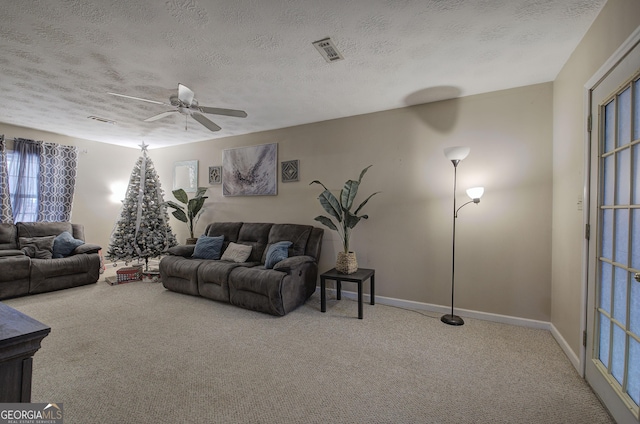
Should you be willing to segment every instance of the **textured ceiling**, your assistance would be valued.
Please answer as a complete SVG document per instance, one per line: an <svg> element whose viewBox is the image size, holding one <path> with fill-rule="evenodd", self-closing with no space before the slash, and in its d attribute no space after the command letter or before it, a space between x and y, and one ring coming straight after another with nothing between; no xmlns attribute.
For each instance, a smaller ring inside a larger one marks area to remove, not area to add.
<svg viewBox="0 0 640 424"><path fill-rule="evenodd" d="M607 0L147 0L2 0L0 15L0 122L92 140L134 147L144 141L153 148L212 139L373 112L553 80ZM247 119L206 115L223 128L214 134L195 121L177 113L151 123L143 120L171 108L106 94L112 92L169 103L169 96L176 93L179 82L193 89L200 105L246 110ZM328 64L311 43L329 36L346 59ZM115 125L88 119L89 115L111 120Z"/></svg>

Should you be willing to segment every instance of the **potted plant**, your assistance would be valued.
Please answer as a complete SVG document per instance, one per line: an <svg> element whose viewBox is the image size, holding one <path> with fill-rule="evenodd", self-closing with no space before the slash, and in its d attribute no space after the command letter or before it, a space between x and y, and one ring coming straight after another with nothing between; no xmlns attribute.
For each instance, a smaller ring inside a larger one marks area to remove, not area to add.
<svg viewBox="0 0 640 424"><path fill-rule="evenodd" d="M342 273L351 274L357 271L358 267L355 252L350 251L349 244L351 233L353 229L361 219L368 219L368 215L357 215L360 211L373 196L380 192L376 192L368 196L352 213L353 202L358 192L359 186L364 175L372 165L370 165L361 171L358 181L348 180L344 185L339 196L339 201L319 180L314 180L309 184L320 184L325 190L319 195L318 199L323 208L330 216L319 215L314 219L331 229L338 232L343 241L343 251L339 252L336 263L336 270Z"/></svg>
<svg viewBox="0 0 640 424"><path fill-rule="evenodd" d="M190 237L186 239L186 244L196 244L197 239L194 235L194 227L201 213L205 201L208 197L203 195L206 193L207 188L199 186L194 197L189 200L187 193L182 189L173 190L172 193L176 199L184 205L183 206L171 201L166 202L167 206L176 209L171 213L175 218L183 222L187 223Z"/></svg>

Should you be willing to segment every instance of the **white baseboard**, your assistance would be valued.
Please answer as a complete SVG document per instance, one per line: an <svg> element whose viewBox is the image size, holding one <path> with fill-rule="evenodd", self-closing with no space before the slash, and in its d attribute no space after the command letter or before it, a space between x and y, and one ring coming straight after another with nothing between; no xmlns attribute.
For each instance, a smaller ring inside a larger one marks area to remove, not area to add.
<svg viewBox="0 0 640 424"><path fill-rule="evenodd" d="M456 314L465 317L526 327L539 329L550 330L550 323L548 322L528 319L484 312L455 308ZM376 303L402 308L418 310L423 310L443 314L450 312L450 307L387 297L381 296L375 296ZM349 291L341 290L342 296L350 299L357 300L357 293ZM363 294L363 301L369 302L370 298L368 294ZM327 292L335 293L335 289L327 288Z"/></svg>
<svg viewBox="0 0 640 424"><path fill-rule="evenodd" d="M583 371L581 366L579 357L576 353L572 351L568 343L553 324L551 322L550 327L551 333L567 357L579 374L580 376L584 377Z"/></svg>
<svg viewBox="0 0 640 424"><path fill-rule="evenodd" d="M549 331L565 354L570 362L582 377L582 374L579 357L571 350L569 345L554 325L549 322L484 312L457 308L455 310L456 314L465 317L531 328L545 330ZM450 312L450 307L381 296L376 296L376 303L402 308L428 311L440 314L445 314ZM342 296L350 299L357 300L357 293L349 291L342 290ZM369 294L363 294L363 302L369 303L370 299ZM327 288L327 291L335 294L336 290Z"/></svg>

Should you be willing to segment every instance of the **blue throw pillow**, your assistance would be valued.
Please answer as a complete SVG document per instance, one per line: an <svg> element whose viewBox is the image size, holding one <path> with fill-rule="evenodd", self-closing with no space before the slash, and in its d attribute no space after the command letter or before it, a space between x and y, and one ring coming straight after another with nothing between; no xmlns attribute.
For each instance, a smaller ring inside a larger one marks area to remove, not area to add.
<svg viewBox="0 0 640 424"><path fill-rule="evenodd" d="M65 231L58 235L54 240L52 254L52 258L63 258L71 255L74 250L80 245L84 244L84 241L74 238L69 232Z"/></svg>
<svg viewBox="0 0 640 424"><path fill-rule="evenodd" d="M279 262L287 258L288 258L288 248L294 243L287 241L282 241L270 245L267 251L265 259L265 268L271 269Z"/></svg>
<svg viewBox="0 0 640 424"><path fill-rule="evenodd" d="M221 236L211 237L203 235L198 238L192 257L194 258L220 260L221 252L224 240L224 235Z"/></svg>

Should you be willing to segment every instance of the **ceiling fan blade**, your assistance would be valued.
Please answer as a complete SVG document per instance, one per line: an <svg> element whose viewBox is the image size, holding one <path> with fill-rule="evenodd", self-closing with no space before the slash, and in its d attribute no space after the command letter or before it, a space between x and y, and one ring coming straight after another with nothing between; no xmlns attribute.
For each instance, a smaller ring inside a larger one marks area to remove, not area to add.
<svg viewBox="0 0 640 424"><path fill-rule="evenodd" d="M175 110L173 111L169 111L158 114L144 120L145 122L149 122L157 120L163 118L172 114L179 111Z"/></svg>
<svg viewBox="0 0 640 424"><path fill-rule="evenodd" d="M212 107L200 106L198 108L201 112L209 114L213 114L244 118L247 117L247 113L245 111L232 109L216 108Z"/></svg>
<svg viewBox="0 0 640 424"><path fill-rule="evenodd" d="M132 96L115 93L108 92L107 94L109 94L115 96L142 101L161 105L165 105L170 106L162 102L151 100L136 97Z"/></svg>
<svg viewBox="0 0 640 424"><path fill-rule="evenodd" d="M210 120L204 116L196 112L195 112L190 115L194 118L194 119L213 132L221 130L221 127L220 127Z"/></svg>
<svg viewBox="0 0 640 424"><path fill-rule="evenodd" d="M190 107L192 103L194 98L194 92L186 86L179 83L178 86L178 97L181 102Z"/></svg>

